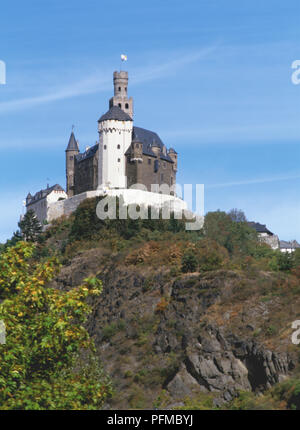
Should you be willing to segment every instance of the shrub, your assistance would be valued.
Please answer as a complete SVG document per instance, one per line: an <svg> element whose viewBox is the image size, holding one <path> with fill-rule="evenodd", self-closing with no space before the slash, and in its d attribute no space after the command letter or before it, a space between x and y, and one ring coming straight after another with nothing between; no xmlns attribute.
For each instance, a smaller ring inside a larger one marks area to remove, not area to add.
<svg viewBox="0 0 300 430"><path fill-rule="evenodd" d="M181 270L183 273L194 272L195 272L198 266L198 262L196 257L193 251L189 250L183 254L181 262Z"/></svg>

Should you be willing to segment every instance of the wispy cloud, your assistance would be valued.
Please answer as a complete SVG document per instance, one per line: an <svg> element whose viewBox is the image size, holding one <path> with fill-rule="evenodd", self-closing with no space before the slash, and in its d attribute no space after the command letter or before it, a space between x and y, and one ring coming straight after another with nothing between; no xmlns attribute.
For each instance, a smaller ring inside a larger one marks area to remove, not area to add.
<svg viewBox="0 0 300 430"><path fill-rule="evenodd" d="M236 186L248 185L252 185L266 183L278 182L292 180L296 180L300 179L300 173L298 174L290 175L272 176L274 177L260 178L251 179L240 181L238 181L223 183L216 184L206 185L206 188L222 188Z"/></svg>
<svg viewBox="0 0 300 430"><path fill-rule="evenodd" d="M58 101L108 90L111 83L111 77L99 70L81 81L75 81L71 84L64 85L47 91L43 94L36 96L10 100L0 103L0 113L7 113L34 107L40 105ZM148 66L136 70L132 77L132 85L136 85L150 80L162 78L170 74L170 72L174 72L183 67L196 62L202 59L215 50L217 46L212 46L195 52L184 55L178 53L174 53L171 58L164 62L154 63Z"/></svg>

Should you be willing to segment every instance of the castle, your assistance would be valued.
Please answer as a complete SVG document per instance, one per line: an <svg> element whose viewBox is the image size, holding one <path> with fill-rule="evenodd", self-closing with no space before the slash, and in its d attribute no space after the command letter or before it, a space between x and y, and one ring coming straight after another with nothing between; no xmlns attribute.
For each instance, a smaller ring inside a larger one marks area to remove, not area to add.
<svg viewBox="0 0 300 430"><path fill-rule="evenodd" d="M34 210L40 222L48 222L62 215L67 215L77 208L79 203L86 198L104 194L117 195L122 194L125 204L135 203L160 207L166 203L172 203L172 210L186 210L186 203L175 195L176 178L178 157L177 153L173 148L167 149L157 133L133 125L133 99L128 97L128 72L122 71L113 73L114 95L109 101L109 110L98 119L99 141L93 146L81 153L73 129L65 152L66 162L66 191L58 184L40 191L33 196L29 193L26 199L26 208ZM137 183L141 189L133 190Z"/></svg>
<svg viewBox="0 0 300 430"><path fill-rule="evenodd" d="M109 109L98 121L99 142L83 153L79 153L79 146L72 131L66 151L66 191L69 197L86 191L95 190L100 186L104 188L128 188L134 184L143 184L149 192L152 184L166 184L170 187L175 186L177 167L177 152L172 148L168 150L156 133L133 125L133 99L128 97L128 71L114 72L113 78L114 86L114 95L109 102Z"/></svg>

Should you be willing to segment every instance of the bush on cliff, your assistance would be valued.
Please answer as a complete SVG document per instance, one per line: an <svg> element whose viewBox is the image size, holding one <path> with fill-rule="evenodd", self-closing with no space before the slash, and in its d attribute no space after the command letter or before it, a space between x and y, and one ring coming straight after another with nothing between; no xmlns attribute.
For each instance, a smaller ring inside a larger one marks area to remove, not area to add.
<svg viewBox="0 0 300 430"><path fill-rule="evenodd" d="M5 343L0 345L0 409L99 409L111 392L110 384L103 372L94 353L94 346L84 326L87 316L91 309L86 300L101 293L102 287L101 281L95 278L87 278L82 285L67 292L47 287L47 284L57 272L59 267L57 260L52 258L43 263L36 263L33 259L35 245L25 242L20 242L0 255L0 291L2 301L0 305L0 319L5 323L6 337ZM86 358L83 365L81 359L83 353Z"/></svg>

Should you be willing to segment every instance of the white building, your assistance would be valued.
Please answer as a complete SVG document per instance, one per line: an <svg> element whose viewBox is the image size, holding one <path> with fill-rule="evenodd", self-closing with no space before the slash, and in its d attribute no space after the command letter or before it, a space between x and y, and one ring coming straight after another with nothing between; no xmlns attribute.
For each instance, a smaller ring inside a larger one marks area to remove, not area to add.
<svg viewBox="0 0 300 430"><path fill-rule="evenodd" d="M295 240L291 241L280 241L280 250L281 252L290 253L294 252L297 248L300 248L300 244Z"/></svg>
<svg viewBox="0 0 300 430"><path fill-rule="evenodd" d="M64 200L68 197L65 191L60 185L57 184L51 187L48 186L46 189L36 192L33 197L29 192L26 198L26 205L27 211L32 210L35 212L37 218L42 225L46 221L48 221L48 212L50 205L58 201Z"/></svg>
<svg viewBox="0 0 300 430"><path fill-rule="evenodd" d="M251 228L255 229L257 233L260 240L265 243L269 245L274 250L279 248L279 240L278 236L271 232L265 225L255 222L248 222L248 224Z"/></svg>

